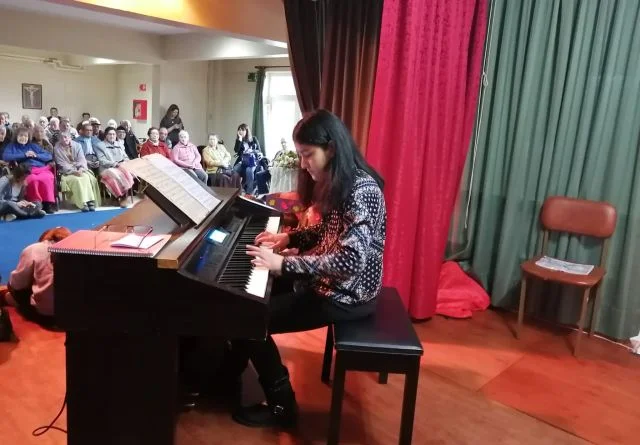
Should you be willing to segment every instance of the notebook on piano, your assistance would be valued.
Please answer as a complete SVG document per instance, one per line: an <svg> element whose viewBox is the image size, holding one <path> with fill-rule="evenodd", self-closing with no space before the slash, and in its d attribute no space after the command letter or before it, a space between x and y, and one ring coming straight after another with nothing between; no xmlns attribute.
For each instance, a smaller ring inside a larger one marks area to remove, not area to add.
<svg viewBox="0 0 640 445"><path fill-rule="evenodd" d="M167 234L161 235L152 235L163 238L147 248L123 247L116 247L111 244L122 239L126 234L119 232L91 231L92 230L80 230L73 233L66 238L54 244L49 247L49 252L54 253L63 253L106 256L129 257L140 257L153 258L164 246L169 240L171 236Z"/></svg>

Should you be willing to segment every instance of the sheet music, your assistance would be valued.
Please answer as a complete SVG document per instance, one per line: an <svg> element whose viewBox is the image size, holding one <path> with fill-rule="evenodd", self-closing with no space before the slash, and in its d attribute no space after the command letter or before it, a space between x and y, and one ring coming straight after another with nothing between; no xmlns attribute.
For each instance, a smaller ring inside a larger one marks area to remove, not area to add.
<svg viewBox="0 0 640 445"><path fill-rule="evenodd" d="M205 206L209 212L213 210L220 201L205 189L202 185L186 172L164 156L157 154L153 154L144 158L161 170L165 172L174 179L192 196Z"/></svg>
<svg viewBox="0 0 640 445"><path fill-rule="evenodd" d="M593 265L574 263L557 259L550 257L544 256L536 261L536 265L547 269L565 272L566 273L581 275L586 275L590 274L594 267Z"/></svg>
<svg viewBox="0 0 640 445"><path fill-rule="evenodd" d="M145 180L186 215L196 224L201 223L220 201L205 190L192 178L169 160L158 154L154 154L147 157L134 159L121 165L133 174ZM157 161L156 157L161 158L167 162Z"/></svg>

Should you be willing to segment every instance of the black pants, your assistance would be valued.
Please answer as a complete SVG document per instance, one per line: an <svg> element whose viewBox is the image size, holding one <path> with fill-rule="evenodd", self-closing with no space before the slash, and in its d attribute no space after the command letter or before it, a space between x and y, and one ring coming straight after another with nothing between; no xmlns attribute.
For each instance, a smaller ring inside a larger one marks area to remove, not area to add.
<svg viewBox="0 0 640 445"><path fill-rule="evenodd" d="M293 291L272 295L270 302L270 317L268 327L268 335L266 340L235 340L231 342L232 348L231 354L233 365L238 373L243 371L250 358L259 376L262 384L267 390L271 384L288 375L286 369L282 364L280 355L272 336L274 334L305 331L327 326L335 322L353 320L370 316L375 310L375 301L357 306L349 306L331 302L329 299L318 296L309 290L298 292ZM275 292L278 286L274 285Z"/></svg>
<svg viewBox="0 0 640 445"><path fill-rule="evenodd" d="M48 316L39 313L31 303L31 298L32 292L30 288L18 290L13 288L9 285L9 291L16 304L16 307L19 313L26 319L36 323L44 327L49 328L55 325L55 320L54 316Z"/></svg>

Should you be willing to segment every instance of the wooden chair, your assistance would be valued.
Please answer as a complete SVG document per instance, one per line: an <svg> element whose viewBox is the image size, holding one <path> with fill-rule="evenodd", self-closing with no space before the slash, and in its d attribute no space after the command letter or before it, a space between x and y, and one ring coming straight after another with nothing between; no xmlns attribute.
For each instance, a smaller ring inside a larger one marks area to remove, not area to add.
<svg viewBox="0 0 640 445"><path fill-rule="evenodd" d="M541 222L543 229L543 239L541 255L521 264L522 274L520 298L516 336L520 338L525 306L527 279L532 277L547 281L576 286L584 289L578 326L579 330L574 350L574 356L578 353L584 325L587 306L593 288L597 286L593 308L589 336L593 334L598 318L601 289L600 285L606 273L605 268L607 257L609 241L615 230L617 216L615 208L610 203L555 196L547 198L544 203L541 212ZM599 266L595 267L588 275L573 274L547 269L539 266L535 263L546 254L549 236L551 231L594 237L603 240Z"/></svg>

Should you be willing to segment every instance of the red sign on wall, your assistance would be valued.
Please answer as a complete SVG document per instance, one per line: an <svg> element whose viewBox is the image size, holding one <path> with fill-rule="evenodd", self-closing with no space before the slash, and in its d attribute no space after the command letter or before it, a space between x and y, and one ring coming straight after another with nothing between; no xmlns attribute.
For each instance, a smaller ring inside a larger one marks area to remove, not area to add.
<svg viewBox="0 0 640 445"><path fill-rule="evenodd" d="M147 120L147 100L133 100L133 119L138 120Z"/></svg>

